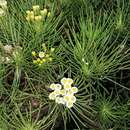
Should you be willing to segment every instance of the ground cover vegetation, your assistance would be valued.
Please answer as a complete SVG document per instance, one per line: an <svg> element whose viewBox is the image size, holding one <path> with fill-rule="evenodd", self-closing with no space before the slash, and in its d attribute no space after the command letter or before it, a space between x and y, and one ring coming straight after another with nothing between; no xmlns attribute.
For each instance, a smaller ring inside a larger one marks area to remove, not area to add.
<svg viewBox="0 0 130 130"><path fill-rule="evenodd" d="M0 0L0 130L130 130L130 0Z"/></svg>

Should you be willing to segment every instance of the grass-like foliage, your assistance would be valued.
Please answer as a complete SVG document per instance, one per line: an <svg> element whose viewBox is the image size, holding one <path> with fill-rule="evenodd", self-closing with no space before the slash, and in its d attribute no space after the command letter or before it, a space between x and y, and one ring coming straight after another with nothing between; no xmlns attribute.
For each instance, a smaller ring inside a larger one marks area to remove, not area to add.
<svg viewBox="0 0 130 130"><path fill-rule="evenodd" d="M69 41L64 41L63 39L63 45L65 48L68 55L67 58L72 60L69 60L73 70L76 74L76 75L80 74L84 76L87 79L92 78L96 79L100 78L104 78L108 76L111 76L120 70L128 68L129 60L127 60L128 54L124 52L124 48L125 48L127 40L127 35L118 45L118 41L119 37L118 35L113 39L114 30L113 25L112 15L108 16L107 17L105 13L102 17L99 13L98 17L96 17L96 16L92 10L91 14L84 18L81 14L81 18L79 19L79 23L78 32L73 29L71 29L72 37L68 33ZM125 50L125 51L129 51L129 49Z"/></svg>

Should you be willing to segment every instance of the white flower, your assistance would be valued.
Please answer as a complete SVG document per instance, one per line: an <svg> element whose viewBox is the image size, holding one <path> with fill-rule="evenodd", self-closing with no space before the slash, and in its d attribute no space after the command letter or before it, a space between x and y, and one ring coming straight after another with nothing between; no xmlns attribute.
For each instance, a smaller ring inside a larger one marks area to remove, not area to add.
<svg viewBox="0 0 130 130"><path fill-rule="evenodd" d="M65 90L68 91L71 89L71 85L69 84L65 84L64 87Z"/></svg>
<svg viewBox="0 0 130 130"><path fill-rule="evenodd" d="M71 102L75 103L76 101L76 97L73 95L65 95L64 97L64 101L67 102Z"/></svg>
<svg viewBox="0 0 130 130"><path fill-rule="evenodd" d="M63 96L67 95L66 94L66 92L63 88L61 91L60 89L60 94Z"/></svg>
<svg viewBox="0 0 130 130"><path fill-rule="evenodd" d="M41 58L45 57L45 52L39 52L39 57Z"/></svg>
<svg viewBox="0 0 130 130"><path fill-rule="evenodd" d="M71 102L75 103L76 101L76 97L75 96L71 96L70 99Z"/></svg>
<svg viewBox="0 0 130 130"><path fill-rule="evenodd" d="M56 97L56 101L55 99L56 103L61 104L65 104L65 102L63 98L64 97Z"/></svg>
<svg viewBox="0 0 130 130"><path fill-rule="evenodd" d="M53 92L49 94L49 99L51 100L55 100L56 96L57 95Z"/></svg>
<svg viewBox="0 0 130 130"><path fill-rule="evenodd" d="M63 87L59 84L56 84L55 90L61 90L62 88Z"/></svg>
<svg viewBox="0 0 130 130"><path fill-rule="evenodd" d="M0 9L0 17L5 16L6 13L5 12L1 7Z"/></svg>
<svg viewBox="0 0 130 130"><path fill-rule="evenodd" d="M5 62L8 63L10 62L10 58L9 57L5 57Z"/></svg>
<svg viewBox="0 0 130 130"><path fill-rule="evenodd" d="M69 102L70 98L70 95L65 95L64 97L64 101L67 102Z"/></svg>
<svg viewBox="0 0 130 130"><path fill-rule="evenodd" d="M50 85L50 89L55 90L61 90L62 86L59 84L54 84L54 83Z"/></svg>
<svg viewBox="0 0 130 130"><path fill-rule="evenodd" d="M73 107L73 106L76 101L76 97L74 96L67 96L69 97L65 97L64 99L66 103L66 107L70 108ZM66 101L66 99L67 99L67 100Z"/></svg>
<svg viewBox="0 0 130 130"><path fill-rule="evenodd" d="M71 86L73 82L74 81L70 78L65 78L61 79L62 86L61 84L54 84L54 83L50 85L50 87L53 91L54 90L49 96L49 97L51 100L55 100L55 102L59 104L63 104L67 107L69 108L73 107L73 106L76 101L76 97L73 95L78 92L78 88L77 87L73 87Z"/></svg>
<svg viewBox="0 0 130 130"><path fill-rule="evenodd" d="M11 52L13 49L12 45L6 45L3 47L5 52L7 53L11 53Z"/></svg>
<svg viewBox="0 0 130 130"><path fill-rule="evenodd" d="M78 88L76 87L72 87L71 90L74 94L78 92Z"/></svg>
<svg viewBox="0 0 130 130"><path fill-rule="evenodd" d="M62 85L63 85L65 90L70 90L71 88L72 83L73 85L73 80L70 78L62 78L61 81Z"/></svg>
<svg viewBox="0 0 130 130"><path fill-rule="evenodd" d="M54 84L51 84L49 88L53 90L55 90L56 86L56 84L52 83Z"/></svg>
<svg viewBox="0 0 130 130"><path fill-rule="evenodd" d="M7 1L5 0L0 0L0 5L2 9L7 9Z"/></svg>
<svg viewBox="0 0 130 130"><path fill-rule="evenodd" d="M78 92L78 88L76 87L71 87L67 92L68 95L72 95L72 96Z"/></svg>
<svg viewBox="0 0 130 130"><path fill-rule="evenodd" d="M73 80L70 78L62 78L61 81L62 84L65 85L70 85L70 87L73 83Z"/></svg>
<svg viewBox="0 0 130 130"><path fill-rule="evenodd" d="M55 90L54 92L56 96L59 96L60 94L60 90Z"/></svg>
<svg viewBox="0 0 130 130"><path fill-rule="evenodd" d="M71 102L67 102L66 105L66 107L71 108L73 107L73 102L69 101Z"/></svg>

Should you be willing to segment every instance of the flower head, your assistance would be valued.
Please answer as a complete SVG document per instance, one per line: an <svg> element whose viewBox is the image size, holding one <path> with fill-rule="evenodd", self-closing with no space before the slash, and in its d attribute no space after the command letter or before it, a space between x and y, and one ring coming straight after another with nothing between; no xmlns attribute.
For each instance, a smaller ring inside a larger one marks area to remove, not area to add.
<svg viewBox="0 0 130 130"><path fill-rule="evenodd" d="M68 91L71 89L71 85L69 84L65 84L64 87L65 90Z"/></svg>
<svg viewBox="0 0 130 130"><path fill-rule="evenodd" d="M56 86L55 90L61 90L62 87L61 84L56 84Z"/></svg>
<svg viewBox="0 0 130 130"><path fill-rule="evenodd" d="M40 11L40 6L38 5L34 5L32 8L34 9L32 11L28 10L26 11L27 15L26 17L27 21L33 21L31 22L36 23L40 21L43 22L44 21L46 16L50 15L50 11L49 14L46 8L41 10Z"/></svg>
<svg viewBox="0 0 130 130"><path fill-rule="evenodd" d="M66 94L66 92L63 88L61 91L60 89L60 94L63 96L67 95Z"/></svg>
<svg viewBox="0 0 130 130"><path fill-rule="evenodd" d="M56 84L52 83L54 84L51 84L49 88L53 90L55 90L56 86Z"/></svg>
<svg viewBox="0 0 130 130"><path fill-rule="evenodd" d="M65 104L65 102L63 98L64 97L56 97L56 103L61 104Z"/></svg>
<svg viewBox="0 0 130 130"><path fill-rule="evenodd" d="M65 95L64 98L65 102L69 102L69 101L71 97L70 95Z"/></svg>
<svg viewBox="0 0 130 130"><path fill-rule="evenodd" d="M62 78L61 81L62 84L65 85L72 85L73 84L73 80L70 78Z"/></svg>
<svg viewBox="0 0 130 130"><path fill-rule="evenodd" d="M39 57L41 58L45 57L45 52L39 52Z"/></svg>
<svg viewBox="0 0 130 130"><path fill-rule="evenodd" d="M78 88L77 87L73 87L71 86L73 82L74 81L70 78L64 78L61 80L61 84L56 84L54 83L50 85L50 88L53 90L52 95L49 95L49 98L52 99L51 97L53 96L54 97L53 100L55 100L56 103L65 105L66 107L71 108L73 107L73 105L76 101L76 97L73 95L76 94L78 92Z"/></svg>
<svg viewBox="0 0 130 130"><path fill-rule="evenodd" d="M49 94L49 99L51 100L55 100L56 96L57 95L53 92Z"/></svg>
<svg viewBox="0 0 130 130"><path fill-rule="evenodd" d="M64 96L64 100L67 102L71 102L75 103L76 101L76 97L73 95L68 95L68 94Z"/></svg>
<svg viewBox="0 0 130 130"><path fill-rule="evenodd" d="M47 48L44 43L42 46L44 49L44 50L39 52L39 53L34 52L36 51L32 51L32 55L34 58L33 62L35 60L36 61L38 61L33 63L37 64L40 65L40 66L45 63L47 62L51 62L53 60L52 55L51 48L50 50L48 49ZM43 47L43 45L44 45L44 46Z"/></svg>
<svg viewBox="0 0 130 130"><path fill-rule="evenodd" d="M66 107L71 108L73 107L73 102L69 101L71 102L67 102L66 105Z"/></svg>
<svg viewBox="0 0 130 130"><path fill-rule="evenodd" d="M73 94L74 92L74 94L78 92L78 88L76 87L72 87L71 90Z"/></svg>

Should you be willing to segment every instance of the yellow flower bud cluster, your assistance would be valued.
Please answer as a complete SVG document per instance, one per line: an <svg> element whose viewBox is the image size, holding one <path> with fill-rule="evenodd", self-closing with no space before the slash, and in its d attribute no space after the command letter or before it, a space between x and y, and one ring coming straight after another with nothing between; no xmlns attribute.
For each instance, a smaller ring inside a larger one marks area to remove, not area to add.
<svg viewBox="0 0 130 130"><path fill-rule="evenodd" d="M49 11L45 8L41 10L39 5L35 5L31 8L33 8L31 11L29 10L26 11L27 14L26 19L27 21L32 22L37 22L35 23L40 22L44 21L45 18L50 16L50 12L47 12Z"/></svg>
<svg viewBox="0 0 130 130"><path fill-rule="evenodd" d="M54 52L54 48L52 48L48 51L44 43L43 45L43 51L38 52L38 53L34 51L32 51L32 55L34 59L33 58L33 63L36 64L38 64L40 66L45 63L47 62L51 62L52 60L52 55L51 57L53 50Z"/></svg>
<svg viewBox="0 0 130 130"><path fill-rule="evenodd" d="M73 84L73 80L70 78L62 78L61 80L61 84L54 84L54 83L50 85L50 89L54 91L49 94L49 99L51 100L55 100L56 103L65 105L67 108L72 108L74 104L76 101L76 97L73 95L76 94L78 92L78 88L77 87L73 87L72 84Z"/></svg>

